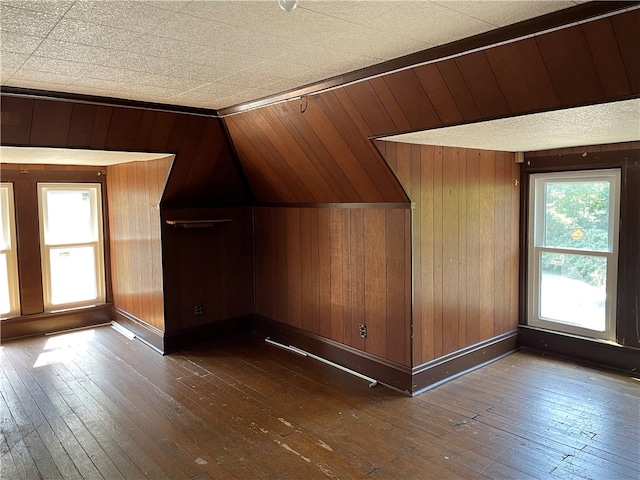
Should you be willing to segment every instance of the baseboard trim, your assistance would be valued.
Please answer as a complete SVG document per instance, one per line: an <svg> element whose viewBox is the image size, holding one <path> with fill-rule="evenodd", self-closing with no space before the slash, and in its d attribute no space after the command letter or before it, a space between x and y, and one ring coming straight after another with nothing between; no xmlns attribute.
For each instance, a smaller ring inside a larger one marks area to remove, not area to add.
<svg viewBox="0 0 640 480"><path fill-rule="evenodd" d="M564 334L527 326L519 326L519 345L522 349L538 353L551 355L594 366L620 372L640 378L640 349L571 335Z"/></svg>
<svg viewBox="0 0 640 480"><path fill-rule="evenodd" d="M164 355L164 333L160 330L148 324L142 320L120 308L114 306L113 313L113 320L135 334L137 338L159 353Z"/></svg>
<svg viewBox="0 0 640 480"><path fill-rule="evenodd" d="M164 335L164 354L169 354L189 347L205 341L250 333L253 329L254 321L253 316L249 315L222 320Z"/></svg>
<svg viewBox="0 0 640 480"><path fill-rule="evenodd" d="M412 395L418 395L447 382L502 358L516 351L518 347L518 331L514 330L459 350L412 368L413 382Z"/></svg>
<svg viewBox="0 0 640 480"><path fill-rule="evenodd" d="M411 394L411 371L409 367L396 363L301 329L269 319L257 314L254 318L254 333L286 345L290 345L374 379L380 383L406 394Z"/></svg>
<svg viewBox="0 0 640 480"><path fill-rule="evenodd" d="M43 313L23 316L6 319L0 322L0 339L4 341L17 338L39 335L95 326L100 324L109 323L112 319L112 304L105 304L96 306L80 308L61 312Z"/></svg>

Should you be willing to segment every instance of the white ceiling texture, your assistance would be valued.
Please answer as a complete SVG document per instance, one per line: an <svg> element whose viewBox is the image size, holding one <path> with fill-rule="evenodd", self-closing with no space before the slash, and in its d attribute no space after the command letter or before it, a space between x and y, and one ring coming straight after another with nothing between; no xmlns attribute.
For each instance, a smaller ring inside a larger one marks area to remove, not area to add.
<svg viewBox="0 0 640 480"><path fill-rule="evenodd" d="M54 1L0 0L0 76L2 85L110 97L217 110L273 95L392 59L576 5L582 1L542 0L403 1L399 0L300 0L296 9L288 13L279 8L277 0L248 1L200 0L62 0ZM395 141L518 151L640 140L640 101L631 101L448 128L388 138Z"/></svg>
<svg viewBox="0 0 640 480"><path fill-rule="evenodd" d="M400 1L300 0L297 8L291 12L280 10L277 0L249 1L194 0L52 1L1 0L1 85L121 98L187 106L219 109L278 93L405 55L582 3L577 1Z"/></svg>

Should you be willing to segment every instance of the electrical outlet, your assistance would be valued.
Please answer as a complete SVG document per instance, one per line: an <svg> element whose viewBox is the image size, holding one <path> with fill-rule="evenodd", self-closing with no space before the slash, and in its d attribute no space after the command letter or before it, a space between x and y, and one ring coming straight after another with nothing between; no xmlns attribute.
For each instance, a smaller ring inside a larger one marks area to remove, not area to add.
<svg viewBox="0 0 640 480"><path fill-rule="evenodd" d="M362 338L366 339L367 337L367 328L366 324L359 323L359 333Z"/></svg>
<svg viewBox="0 0 640 480"><path fill-rule="evenodd" d="M199 315L203 315L203 305L200 303L196 303L194 306L194 315L198 316Z"/></svg>

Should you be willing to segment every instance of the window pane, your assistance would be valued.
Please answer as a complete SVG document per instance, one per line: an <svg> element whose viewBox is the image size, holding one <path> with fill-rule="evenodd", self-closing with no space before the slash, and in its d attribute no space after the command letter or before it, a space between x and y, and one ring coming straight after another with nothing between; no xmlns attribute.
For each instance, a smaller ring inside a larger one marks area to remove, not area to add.
<svg viewBox="0 0 640 480"><path fill-rule="evenodd" d="M607 261L605 257L600 257L542 252L541 256L540 303L540 316L544 319L577 326L592 330L605 331L606 277Z"/></svg>
<svg viewBox="0 0 640 480"><path fill-rule="evenodd" d="M56 305L79 302L97 299L98 293L96 282L95 259L94 259L94 246L84 246L80 247L50 248L51 299L51 304Z"/></svg>
<svg viewBox="0 0 640 480"><path fill-rule="evenodd" d="M609 251L611 242L609 236L609 208L610 184L606 181L592 181L588 182L546 182L545 197L545 221L544 246L599 251Z"/></svg>
<svg viewBox="0 0 640 480"><path fill-rule="evenodd" d="M12 311L11 299L10 294L9 284L8 265L8 259L6 254L2 253L0 256L0 314L5 315Z"/></svg>
<svg viewBox="0 0 640 480"><path fill-rule="evenodd" d="M91 242L96 241L92 219L92 212L90 191L46 191L46 219L45 244L50 245Z"/></svg>
<svg viewBox="0 0 640 480"><path fill-rule="evenodd" d="M0 204L1 208L0 221L0 250L6 250L10 248L10 225L8 216L9 214L9 190L3 186L0 190Z"/></svg>

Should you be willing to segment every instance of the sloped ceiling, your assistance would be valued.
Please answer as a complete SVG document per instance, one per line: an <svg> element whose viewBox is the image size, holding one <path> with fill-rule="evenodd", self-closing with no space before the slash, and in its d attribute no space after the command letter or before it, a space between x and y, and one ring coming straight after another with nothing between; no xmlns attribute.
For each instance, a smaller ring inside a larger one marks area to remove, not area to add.
<svg viewBox="0 0 640 480"><path fill-rule="evenodd" d="M478 50L368 79L308 96L301 101L291 100L224 117L234 144L256 199L262 202L401 202L406 196L396 188L397 182L369 139L424 130L428 131L454 125L463 125L471 129L487 121L501 119L502 123L517 122L517 117L534 113L555 112L590 105L600 105L598 112L606 111L609 118L619 115L618 110L627 111L619 120L626 118L630 123L621 134L637 129L637 102L623 103L640 95L640 79L637 34L640 29L640 9L634 9L620 14L545 32L483 50ZM606 120L573 109L574 118L579 113L591 122L581 126L581 141L604 140L599 130ZM549 148L563 134L560 126L557 131L547 129L537 145L537 149ZM484 148L472 142L465 142L465 147Z"/></svg>
<svg viewBox="0 0 640 480"><path fill-rule="evenodd" d="M279 10L276 0L252 1L191 1L187 0L103 1L46 1L2 0L1 5L1 85L218 109L264 97L402 56L583 3L579 1L362 1L337 0L329 1L300 0L298 8L289 13Z"/></svg>

